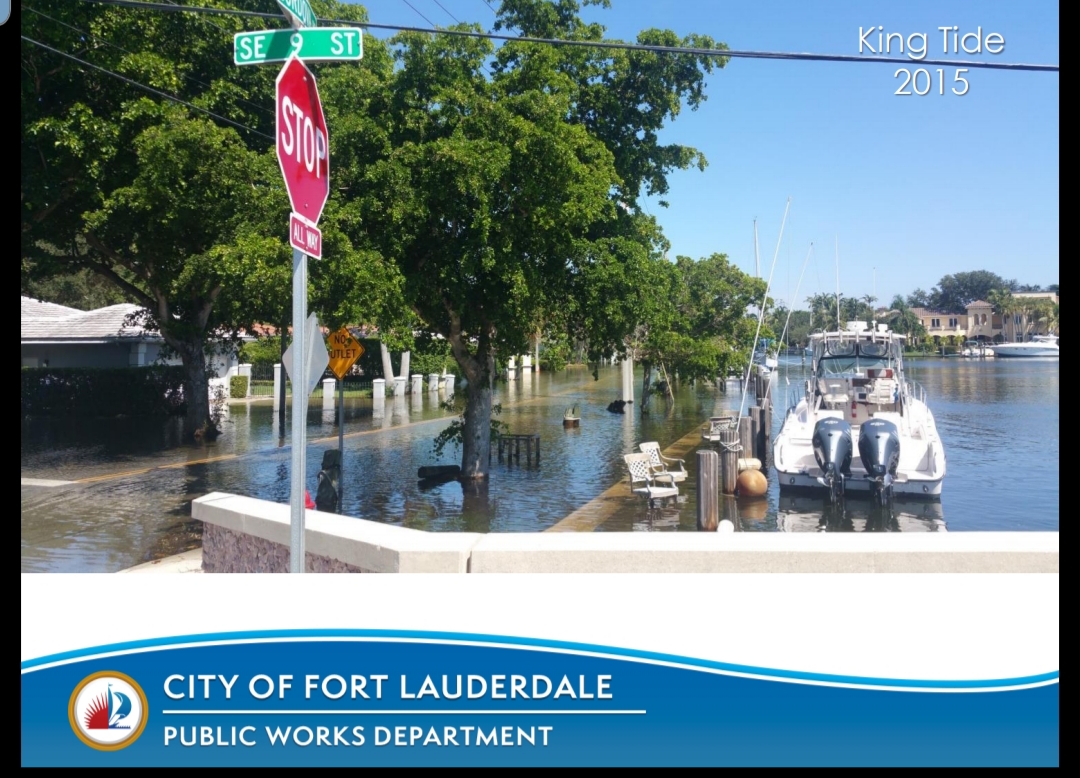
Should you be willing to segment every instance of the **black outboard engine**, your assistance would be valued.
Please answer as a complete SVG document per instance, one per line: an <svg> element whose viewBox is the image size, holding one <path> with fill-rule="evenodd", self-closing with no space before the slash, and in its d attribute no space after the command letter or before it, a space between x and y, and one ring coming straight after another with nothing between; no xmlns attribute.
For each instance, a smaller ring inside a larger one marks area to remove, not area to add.
<svg viewBox="0 0 1080 778"><path fill-rule="evenodd" d="M851 428L847 421L839 418L825 418L818 421L815 426L812 441L816 461L823 472L819 482L828 488L830 501L835 502L843 497L845 479L851 476L851 465L853 450Z"/></svg>
<svg viewBox="0 0 1080 778"><path fill-rule="evenodd" d="M900 442L897 428L892 422L880 419L871 419L861 425L858 447L861 460L868 477L871 481L871 490L878 504L884 505L892 495L892 484L896 476L900 452Z"/></svg>

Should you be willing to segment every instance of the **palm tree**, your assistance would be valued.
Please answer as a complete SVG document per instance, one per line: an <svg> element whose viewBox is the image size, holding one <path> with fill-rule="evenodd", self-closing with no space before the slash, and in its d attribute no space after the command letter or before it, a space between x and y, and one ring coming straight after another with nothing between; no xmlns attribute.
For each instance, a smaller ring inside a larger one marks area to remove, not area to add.
<svg viewBox="0 0 1080 778"><path fill-rule="evenodd" d="M1034 302L1032 313L1032 317L1035 322L1044 326L1047 334L1057 334L1058 324L1058 304L1046 299L1041 299Z"/></svg>
<svg viewBox="0 0 1080 778"><path fill-rule="evenodd" d="M993 311L1000 316L1002 320L1003 330L1010 329L1005 326L1009 318L1018 312L1017 306L1018 302L1017 298L1013 297L1011 291L1007 290L992 290L988 296L988 301L993 308Z"/></svg>

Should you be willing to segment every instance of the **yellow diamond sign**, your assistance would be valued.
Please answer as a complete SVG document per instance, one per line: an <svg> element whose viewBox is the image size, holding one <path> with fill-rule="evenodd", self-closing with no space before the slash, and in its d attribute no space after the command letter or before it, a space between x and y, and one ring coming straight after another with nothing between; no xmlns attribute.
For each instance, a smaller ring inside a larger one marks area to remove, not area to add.
<svg viewBox="0 0 1080 778"><path fill-rule="evenodd" d="M330 335L328 340L329 362L329 367L339 380L343 379L349 370L364 353L364 349L360 342L353 337L347 328L343 327Z"/></svg>

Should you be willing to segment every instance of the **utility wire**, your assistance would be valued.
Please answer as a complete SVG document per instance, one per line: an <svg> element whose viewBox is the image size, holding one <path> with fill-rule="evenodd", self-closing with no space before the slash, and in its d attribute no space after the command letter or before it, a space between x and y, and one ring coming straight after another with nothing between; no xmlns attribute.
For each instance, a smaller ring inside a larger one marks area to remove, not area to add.
<svg viewBox="0 0 1080 778"><path fill-rule="evenodd" d="M171 95L89 62L25 36L19 36L25 41L87 67L97 70L127 83L138 88L177 103L243 130L271 141L275 141L274 137L195 105L178 97Z"/></svg>
<svg viewBox="0 0 1080 778"><path fill-rule="evenodd" d="M638 51L714 57L811 61L850 62L913 65L936 65L982 69L1059 72L1059 65L1049 64L1007 63L972 60L915 60L893 57L735 50L638 44L620 42L572 40L518 36L462 30L451 30L435 28L422 28L334 19L324 21L328 24L364 28L446 35L572 47ZM137 0L81 0L86 2L168 12L177 11L281 20L281 14L228 9L181 6Z"/></svg>
<svg viewBox="0 0 1080 778"><path fill-rule="evenodd" d="M117 44L76 27L30 7L24 6L24 9L82 35L113 47L124 53L134 56L137 54ZM269 115L274 116L275 112L248 100L237 97L237 101ZM189 75L181 73L179 75L193 83L208 89L212 89L211 85L203 82Z"/></svg>
<svg viewBox="0 0 1080 778"><path fill-rule="evenodd" d="M497 11L491 4L488 0L483 0L483 1L492 11L494 13L497 15Z"/></svg>
<svg viewBox="0 0 1080 778"><path fill-rule="evenodd" d="M438 0L433 0L437 6L441 8L447 15L451 17L456 24L460 24L460 21Z"/></svg>
<svg viewBox="0 0 1080 778"><path fill-rule="evenodd" d="M437 26L423 14L414 6L407 0L402 0L403 2L430 25L433 27Z"/></svg>

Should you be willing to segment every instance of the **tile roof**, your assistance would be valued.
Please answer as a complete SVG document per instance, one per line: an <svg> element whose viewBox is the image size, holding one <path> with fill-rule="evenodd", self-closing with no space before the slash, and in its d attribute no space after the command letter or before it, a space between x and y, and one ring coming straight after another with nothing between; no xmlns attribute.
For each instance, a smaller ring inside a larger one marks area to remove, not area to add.
<svg viewBox="0 0 1080 778"><path fill-rule="evenodd" d="M139 339L160 340L161 336L155 331L145 329L138 325L124 325L128 316L140 310L141 306L130 304L120 304L90 311L83 311L23 297L21 309L21 337L23 341L50 340L100 340Z"/></svg>
<svg viewBox="0 0 1080 778"><path fill-rule="evenodd" d="M30 298L31 297L21 296L21 315L24 320L29 317L38 318L52 317L53 318L81 313L78 309L71 308Z"/></svg>
<svg viewBox="0 0 1080 778"><path fill-rule="evenodd" d="M979 307L992 307L990 303L982 300L975 300L967 305L966 308Z"/></svg>

